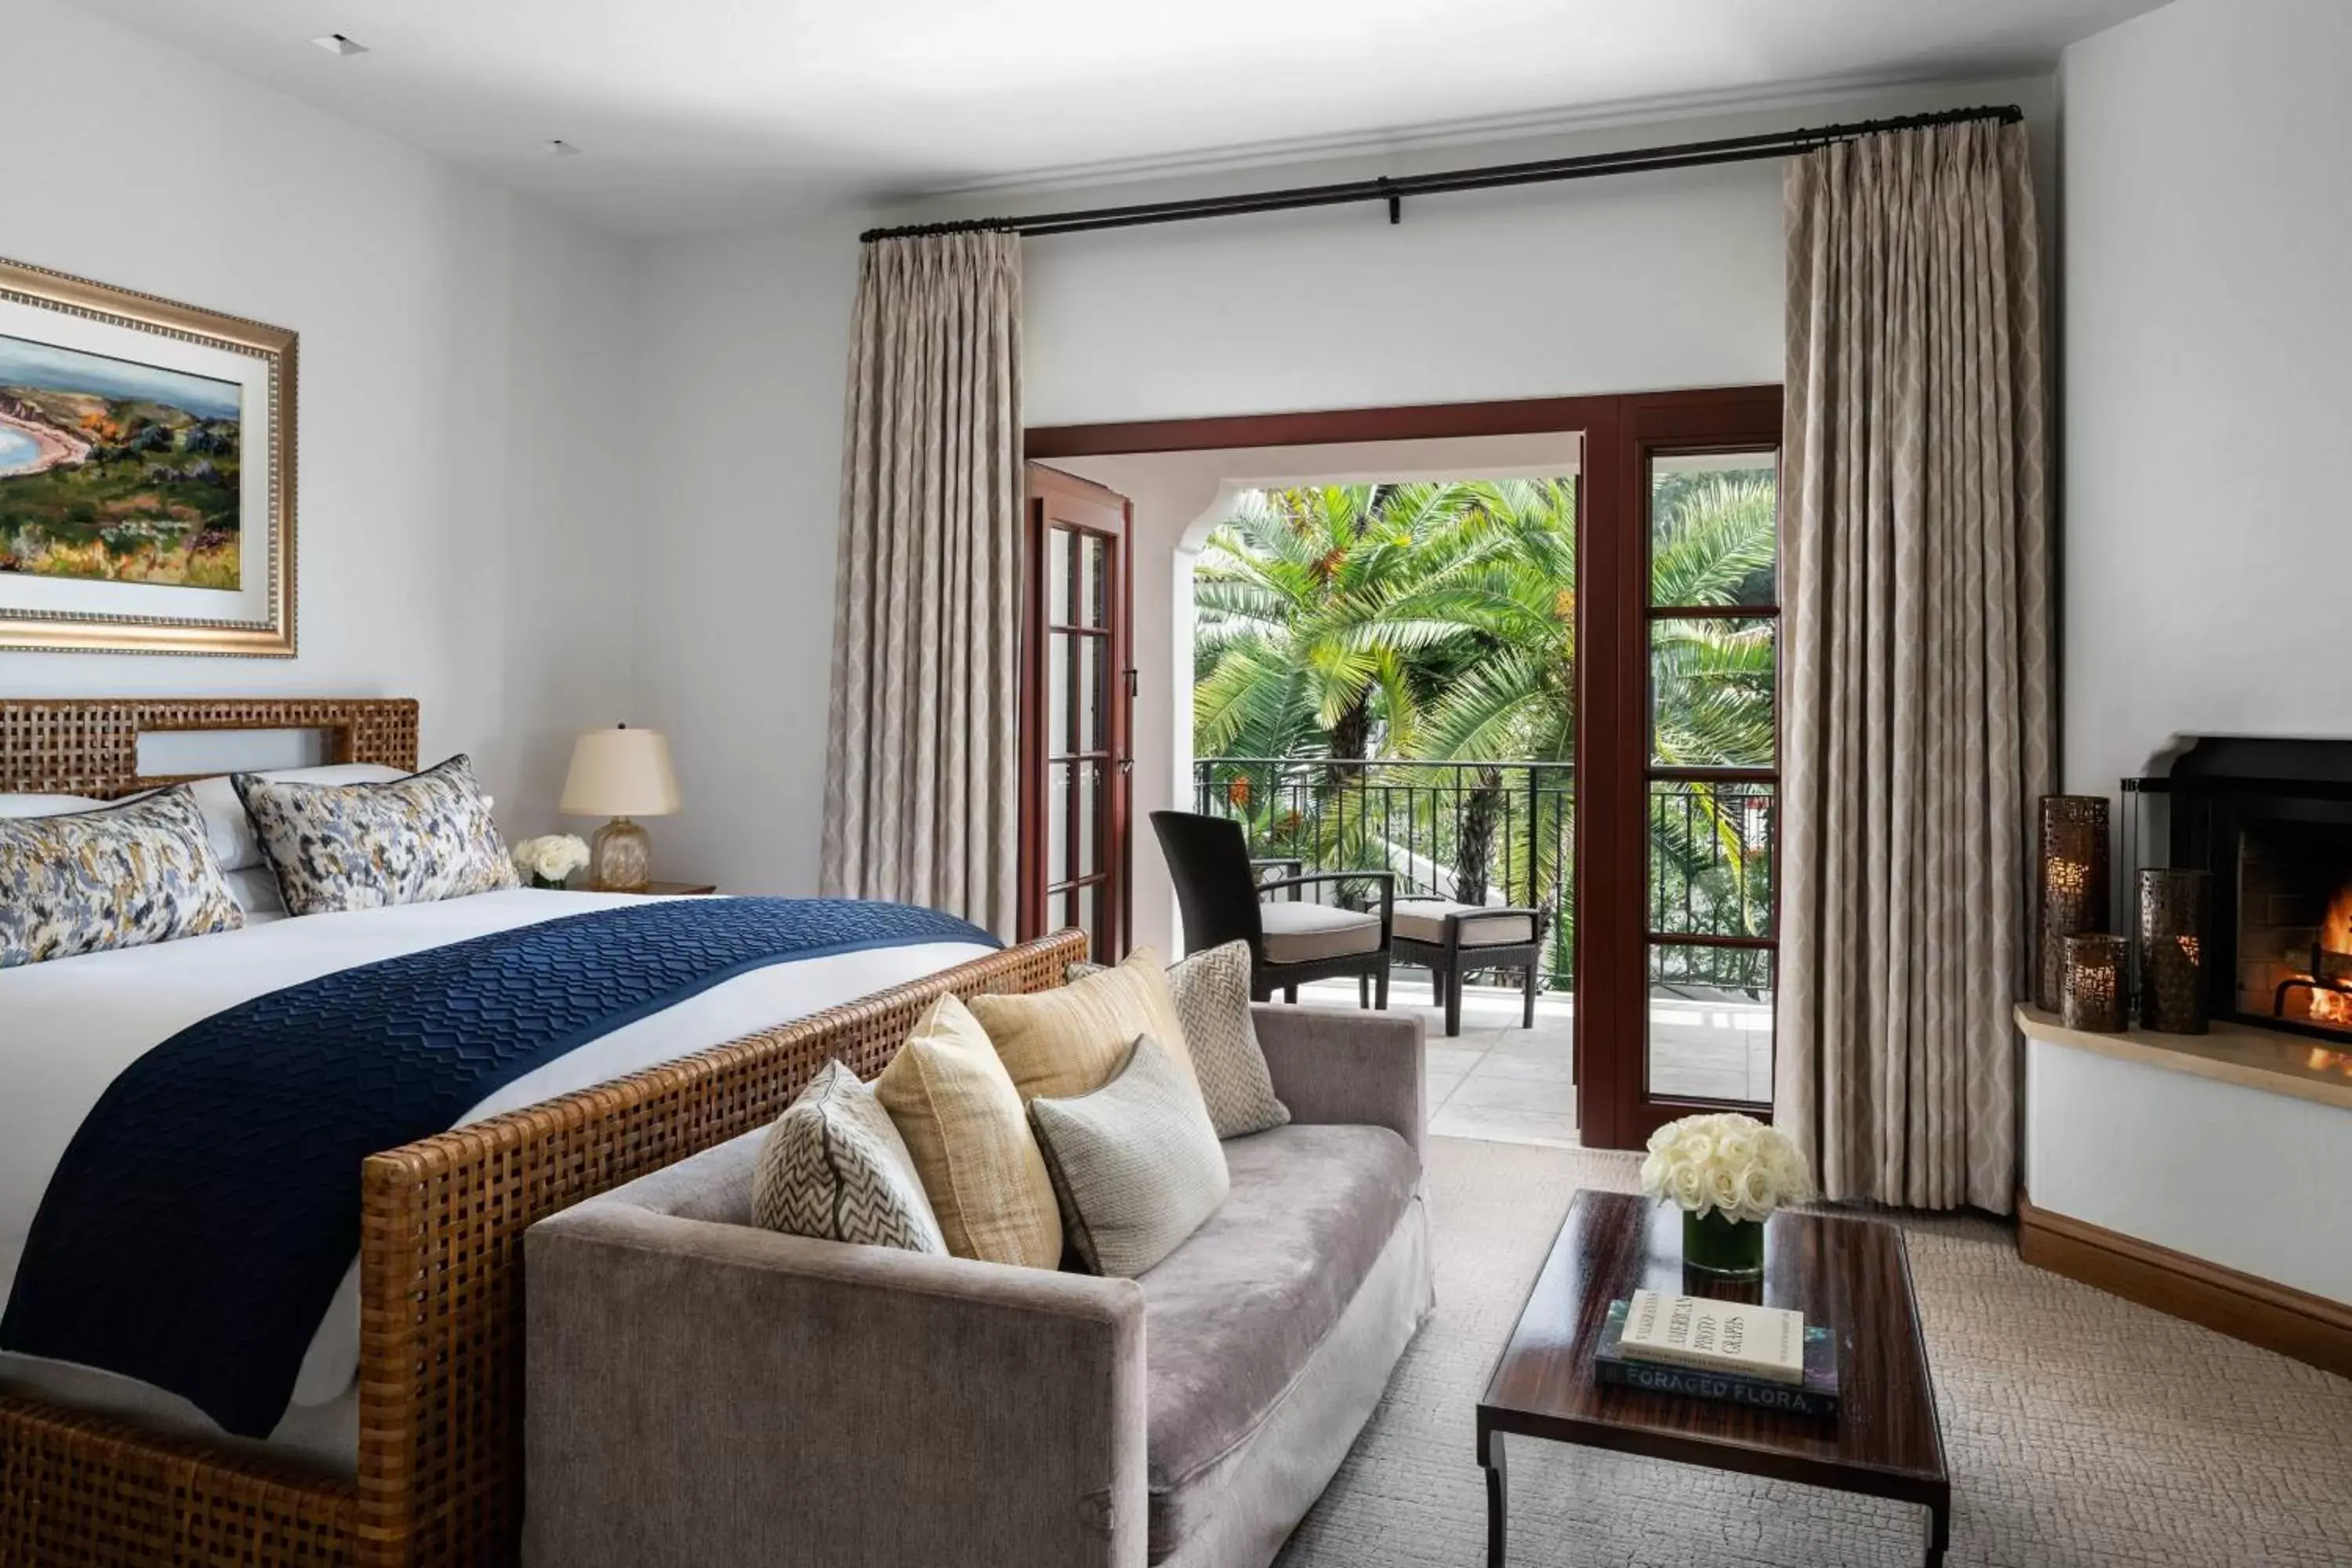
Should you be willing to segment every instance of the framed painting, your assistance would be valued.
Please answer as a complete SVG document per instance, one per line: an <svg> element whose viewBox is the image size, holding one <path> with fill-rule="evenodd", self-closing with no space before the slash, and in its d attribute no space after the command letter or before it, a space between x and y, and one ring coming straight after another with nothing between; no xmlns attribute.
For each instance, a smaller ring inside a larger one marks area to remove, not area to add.
<svg viewBox="0 0 2352 1568"><path fill-rule="evenodd" d="M0 649L293 658L296 651L296 333L19 263L0 259Z"/></svg>

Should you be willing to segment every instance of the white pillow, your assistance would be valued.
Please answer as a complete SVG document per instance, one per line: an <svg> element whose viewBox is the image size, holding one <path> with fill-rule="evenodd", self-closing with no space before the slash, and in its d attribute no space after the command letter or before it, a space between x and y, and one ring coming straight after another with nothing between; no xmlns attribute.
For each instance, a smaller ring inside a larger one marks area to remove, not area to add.
<svg viewBox="0 0 2352 1568"><path fill-rule="evenodd" d="M243 804L227 775L197 780L192 787L205 822L207 837L223 870L231 873L266 868L265 855ZM388 782L410 776L406 771L386 765L352 763L264 772L257 777L323 785Z"/></svg>
<svg viewBox="0 0 2352 1568"><path fill-rule="evenodd" d="M226 873L226 879L233 898L247 918L247 925L286 918L287 910L274 871L266 867Z"/></svg>
<svg viewBox="0 0 2352 1568"><path fill-rule="evenodd" d="M30 794L16 795L0 794L0 817L26 819L71 814L98 809L107 803L93 798L59 795Z"/></svg>

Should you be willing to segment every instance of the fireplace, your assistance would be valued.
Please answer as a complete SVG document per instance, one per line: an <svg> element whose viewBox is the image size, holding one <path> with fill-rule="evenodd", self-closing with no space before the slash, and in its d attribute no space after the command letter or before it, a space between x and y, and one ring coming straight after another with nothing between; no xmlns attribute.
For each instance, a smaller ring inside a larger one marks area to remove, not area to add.
<svg viewBox="0 0 2352 1568"><path fill-rule="evenodd" d="M2140 866L2167 864L2206 870L2211 878L2210 929L2202 970L2211 1016L2327 1039L2340 1046L2352 1040L2352 742L2210 737L2196 740L2163 776L2125 780L2126 850Z"/></svg>
<svg viewBox="0 0 2352 1568"><path fill-rule="evenodd" d="M2242 826L2238 838L2237 1009L2242 1016L2291 1020L2352 1034L2352 826L2261 822Z"/></svg>

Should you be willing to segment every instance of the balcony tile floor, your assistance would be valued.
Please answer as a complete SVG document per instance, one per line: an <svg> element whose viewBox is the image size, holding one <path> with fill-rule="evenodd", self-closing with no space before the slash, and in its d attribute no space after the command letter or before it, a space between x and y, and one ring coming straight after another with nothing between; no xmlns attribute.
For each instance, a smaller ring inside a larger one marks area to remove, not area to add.
<svg viewBox="0 0 2352 1568"><path fill-rule="evenodd" d="M1461 1035L1448 1040L1428 982L1417 970L1401 970L1391 978L1391 1006L1422 1015L1428 1029L1426 1066L1431 1132L1444 1136L1570 1148L1580 1146L1573 1074L1573 999L1562 994L1539 998L1535 1028L1520 1028L1521 999L1517 990L1474 986L1465 989ZM1660 1091L1713 1099L1769 1100L1771 1059L1769 1007L1755 1001L1661 995L1652 1006L1653 1074ZM1301 1004L1347 1009L1358 1005L1353 980L1319 982L1301 988Z"/></svg>

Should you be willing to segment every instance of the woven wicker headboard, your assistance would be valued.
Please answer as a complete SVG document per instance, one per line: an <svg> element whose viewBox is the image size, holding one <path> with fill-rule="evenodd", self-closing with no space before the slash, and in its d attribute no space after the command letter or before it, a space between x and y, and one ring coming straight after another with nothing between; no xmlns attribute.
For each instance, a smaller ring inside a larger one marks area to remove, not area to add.
<svg viewBox="0 0 2352 1568"><path fill-rule="evenodd" d="M173 781L139 772L139 736L165 731L320 731L329 737L328 760L339 763L372 763L414 770L417 763L418 704L411 699L0 699L0 793L50 793L111 798Z"/></svg>

